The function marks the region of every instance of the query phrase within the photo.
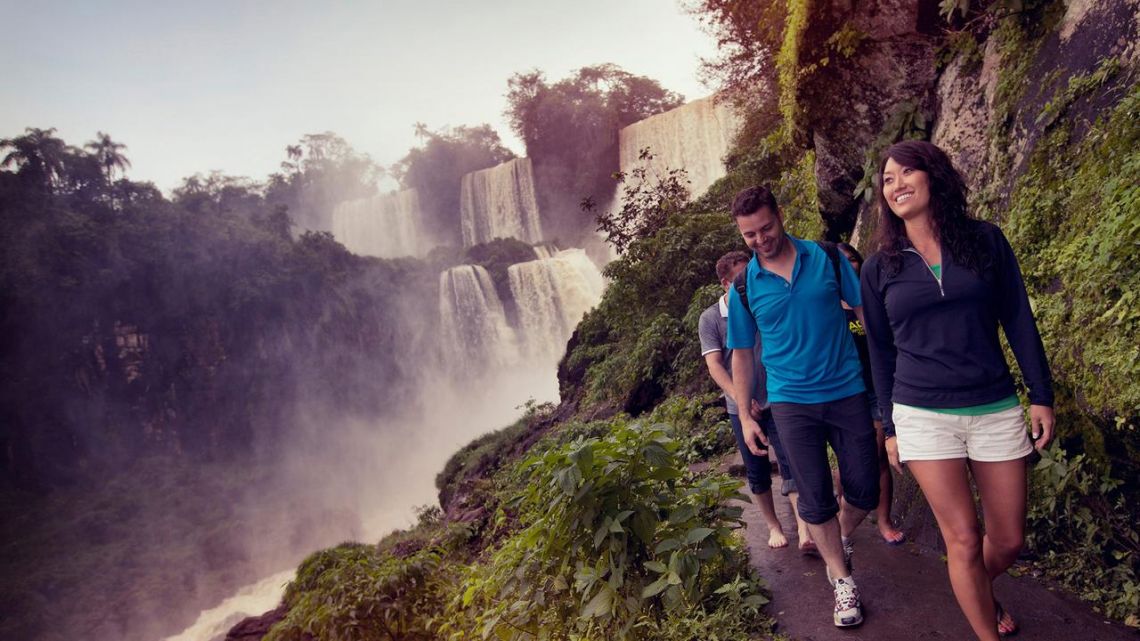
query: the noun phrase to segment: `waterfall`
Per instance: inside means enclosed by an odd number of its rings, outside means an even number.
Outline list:
[[[531,161],[527,158],[517,158],[494,167],[464,175],[461,184],[461,226],[464,247],[489,241],[495,238],[514,238],[530,243],[539,242],[542,236]]]
[[[544,360],[560,358],[571,334],[583,315],[600,300],[604,286],[604,280],[596,267],[581,249],[568,249],[538,260],[511,265],[508,269],[511,293],[518,311],[519,334],[524,353],[528,358]]]
[[[623,128],[619,133],[619,160],[620,170],[627,173],[640,164],[639,157],[641,149],[648,147],[656,157],[652,164],[659,169],[685,169],[689,180],[690,195],[694,198],[701,195],[717,180],[726,174],[724,159],[741,124],[730,105],[716,102],[712,96],[691,102],[667,112],[655,115]]]
[[[477,372],[517,362],[517,343],[514,331],[508,324],[503,306],[490,275],[484,267],[475,265],[461,265],[444,271],[440,277],[440,294],[439,305],[444,344],[448,346],[451,352],[458,355],[464,372]]]
[[[284,586],[294,578],[295,570],[291,569],[270,576],[240,589],[237,593],[213,608],[201,612],[197,620],[188,628],[179,634],[167,637],[165,641],[214,641],[224,639],[228,631],[241,620],[249,616],[257,616],[276,607],[281,599]]]
[[[600,300],[605,284],[601,273],[582,249],[557,250],[552,244],[535,247],[536,259],[508,267],[509,289],[517,311],[517,330],[508,324],[506,310],[488,270],[478,265],[459,265],[440,274],[441,353],[461,376],[425,386],[424,396],[405,421],[379,429],[369,420],[350,432],[364,437],[351,439],[351,447],[378,475],[367,484],[375,503],[363,507],[364,538],[352,533],[349,537],[371,542],[394,528],[410,527],[412,507],[435,501],[434,474],[444,466],[448,456],[477,436],[516,420],[520,407],[530,399],[540,402],[558,401],[555,367],[577,322]],[[192,626],[166,641],[219,641],[226,631],[245,615],[254,615],[271,609],[281,599],[282,587],[294,573],[293,569],[250,584],[215,607],[203,612]],[[337,463],[352,469],[352,456],[344,456]],[[300,459],[307,462],[312,455],[306,448]],[[350,433],[340,426],[338,434]]]
[[[558,251],[557,247],[551,244],[540,244],[533,247],[537,259],[542,259],[551,258]]]
[[[386,258],[423,255],[428,249],[420,223],[420,208],[418,195],[414,188],[378,196],[341,203],[333,211],[333,236],[353,253]]]

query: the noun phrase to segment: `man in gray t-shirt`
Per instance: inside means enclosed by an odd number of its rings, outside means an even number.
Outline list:
[[[771,466],[768,457],[754,455],[744,443],[738,408],[734,400],[731,370],[731,350],[727,349],[727,302],[724,295],[703,312],[697,324],[702,354],[712,378],[724,392],[726,407],[746,470],[747,477],[754,504],[758,507],[769,528],[769,546],[775,548],[786,547],[787,541],[775,512],[771,492]],[[761,363],[761,343],[757,339],[754,351],[754,370],[755,387],[749,412],[759,423],[775,449],[781,464],[781,476],[787,476],[788,468],[778,441],[777,430],[767,405],[766,372]],[[744,251],[734,251],[721,256],[716,265],[716,272],[721,285],[727,292],[737,274],[745,268],[750,258]],[[800,552],[812,553],[816,548],[803,522],[796,515]],[[794,482],[789,480],[784,482],[783,495],[789,495],[794,510],[796,500]]]

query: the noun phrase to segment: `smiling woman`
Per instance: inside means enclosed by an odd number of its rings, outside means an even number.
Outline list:
[[[997,332],[1000,324],[1020,366],[1029,392],[1031,428],[1037,449],[1043,449],[1052,439],[1054,419],[1050,372],[1017,261],[1001,230],[968,216],[964,181],[942,149],[924,141],[905,141],[887,149],[880,167],[879,229],[883,250],[869,259],[862,273],[863,303],[874,378],[884,425],[888,458],[899,472],[904,461],[923,491],[935,515],[947,547],[947,565],[957,602],[980,640],[992,641],[1017,631],[1017,624],[995,599],[992,581],[1014,563],[1023,545],[1026,513],[1026,458],[1033,450]],[[982,536],[969,476],[980,494],[986,532]]]

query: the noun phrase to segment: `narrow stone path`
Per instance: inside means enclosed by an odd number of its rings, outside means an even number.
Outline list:
[[[797,551],[794,522],[789,502],[776,491],[776,509],[790,541],[789,547],[776,550],[767,547],[767,530],[757,509],[748,503],[743,514],[747,524],[745,535],[754,565],[763,576],[774,596],[766,611],[777,620],[776,632],[791,641],[909,641],[917,639],[976,640],[954,599],[944,563],[936,550],[910,542],[894,547],[884,544],[875,525],[868,520],[855,532],[854,575],[860,588],[865,614],[865,623],[856,629],[837,629],[832,622],[833,599],[821,558],[803,556]],[[1082,602],[1037,578],[1005,576],[998,579],[996,588],[999,598],[1021,625],[1016,639],[1038,641],[1138,641],[1140,631],[1103,619]]]

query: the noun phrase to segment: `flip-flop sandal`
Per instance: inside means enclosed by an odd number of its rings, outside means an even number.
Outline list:
[[[1016,635],[1019,630],[1019,626],[1010,614],[1006,612],[1000,603],[995,600],[996,619],[998,632],[1000,637],[1008,637]]]
[[[881,536],[884,543],[890,546],[898,546],[904,544],[907,540],[906,533],[899,531],[900,536],[898,539],[894,540],[889,539],[880,533]]]
[[[805,556],[819,557],[820,556],[818,548],[814,541],[801,541],[798,546],[800,553]]]

